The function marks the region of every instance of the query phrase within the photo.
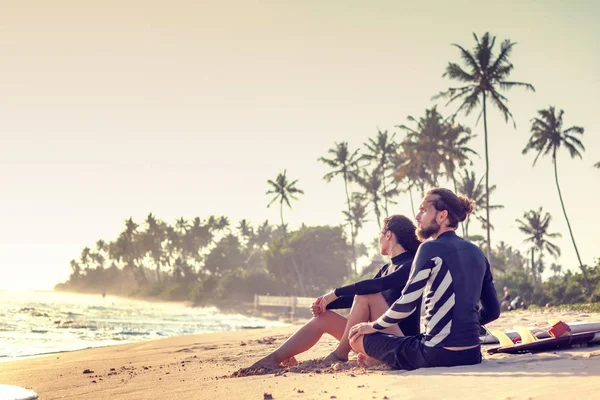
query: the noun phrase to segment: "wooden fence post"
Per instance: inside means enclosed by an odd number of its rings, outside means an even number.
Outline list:
[[[293,321],[295,316],[296,308],[296,298],[295,296],[291,296],[290,298],[291,302],[291,306],[290,317],[291,321]]]

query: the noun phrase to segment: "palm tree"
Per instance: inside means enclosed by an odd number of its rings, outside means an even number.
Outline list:
[[[529,210],[523,214],[523,219],[517,219],[516,221],[519,225],[519,230],[525,234],[528,235],[524,241],[532,244],[532,249],[538,250],[539,254],[538,259],[542,259],[544,252],[547,252],[555,258],[561,255],[560,247],[550,242],[548,239],[560,238],[562,235],[559,233],[549,233],[548,231],[551,220],[551,216],[547,211],[544,215],[541,207],[537,210]],[[537,282],[534,264],[533,255],[532,256],[532,270],[534,282]]]
[[[272,187],[266,193],[267,195],[271,194],[274,195],[267,207],[270,207],[274,202],[279,201],[280,205],[280,210],[281,226],[283,234],[284,243],[287,244],[286,227],[283,217],[283,204],[285,203],[291,209],[290,199],[297,200],[296,194],[304,194],[304,191],[296,187],[298,180],[288,181],[286,174],[288,170],[284,170],[284,172],[278,174],[275,180],[268,180],[267,183]],[[292,254],[291,260],[294,271],[295,271],[302,294],[306,296],[306,291],[304,287],[303,280],[301,276],[296,262]]]
[[[447,105],[460,98],[463,102],[456,111],[455,115],[462,110],[467,116],[482,102],[482,112],[484,124],[486,173],[485,177],[486,199],[486,220],[490,221],[490,211],[489,202],[490,198],[489,181],[489,163],[487,117],[487,98],[503,113],[506,122],[510,119],[514,121],[511,113],[506,105],[507,99],[498,90],[509,90],[516,86],[535,91],[534,87],[530,83],[516,82],[507,80],[514,67],[508,59],[516,43],[505,39],[500,46],[500,52],[494,61],[493,53],[496,37],[486,32],[480,40],[477,35],[473,33],[476,43],[472,53],[460,45],[452,44],[460,50],[461,57],[467,66],[467,71],[455,63],[448,63],[444,76],[466,84],[460,87],[452,88],[438,94],[433,98],[448,98]],[[491,261],[491,239],[489,223],[486,230],[487,236],[487,256]]]
[[[599,168],[600,170],[600,161],[594,164],[595,169],[596,168]]]
[[[394,171],[393,176],[397,182],[405,182],[406,190],[409,194],[413,216],[415,216],[415,210],[412,191],[415,188],[420,189],[421,197],[424,197],[425,190],[425,186],[436,186],[433,181],[432,174],[429,173],[425,160],[425,156],[419,152],[418,146],[413,142],[407,139],[400,144],[401,150],[394,158]]]
[[[348,211],[343,211],[343,213],[347,222],[351,227],[351,240],[353,248],[354,264],[354,270],[357,274],[356,249],[356,239],[360,230],[367,220],[367,213],[366,194],[355,192],[352,194],[350,207]]]
[[[404,147],[411,146],[420,154],[430,174],[434,186],[438,186],[438,177],[441,173],[441,168],[444,168],[446,177],[453,182],[455,191],[457,187],[455,173],[456,167],[463,167],[470,161],[469,156],[478,154],[466,145],[473,138],[470,129],[459,124],[455,124],[453,119],[449,120],[444,119],[435,106],[425,110],[425,116],[417,120],[410,115],[407,120],[418,123],[415,129],[402,124],[396,127],[407,131],[407,139],[402,143]]]
[[[558,179],[557,166],[557,155],[558,151],[561,147],[565,147],[569,152],[571,158],[577,157],[582,158],[581,152],[586,151],[580,139],[575,136],[584,134],[584,128],[577,126],[573,126],[563,130],[563,117],[564,111],[560,110],[557,114],[555,107],[552,106],[547,109],[537,111],[540,116],[533,119],[531,130],[532,135],[522,152],[524,155],[531,150],[538,152],[533,162],[534,167],[540,155],[552,154],[552,162],[554,169],[555,180],[562,209],[582,272],[586,286],[587,293],[591,294],[587,273],[580,256],[566,211]]]
[[[378,133],[375,139],[371,138],[364,144],[368,150],[361,158],[374,163],[375,167],[373,172],[380,175],[381,189],[381,193],[383,200],[383,209],[386,215],[388,215],[388,203],[391,196],[398,193],[396,187],[388,188],[388,184],[386,177],[393,168],[394,157],[397,152],[398,146],[394,141],[395,133],[390,136],[387,131],[382,131],[378,129]]]
[[[326,174],[323,178],[326,182],[331,182],[332,179],[337,176],[342,176],[344,181],[344,185],[347,202],[348,212],[351,213],[351,207],[350,198],[348,190],[348,183],[355,181],[358,174],[360,157],[358,156],[359,150],[352,152],[349,150],[347,142],[336,143],[335,147],[328,150],[328,153],[334,156],[331,158],[320,157],[318,161],[323,162],[334,170]],[[356,268],[356,262],[355,241],[353,221],[349,220],[351,235],[353,254],[353,259],[355,270]]]
[[[486,194],[481,182],[481,179],[477,180],[474,172],[465,169],[457,184],[457,193],[464,195],[471,199],[475,202],[475,208],[472,215],[476,217],[481,222],[483,229],[492,228],[494,227],[486,222],[488,221],[478,210],[485,209],[488,204]],[[468,229],[471,215],[468,215],[464,223],[465,229],[465,237],[469,237]],[[496,210],[503,209],[504,205],[489,205],[489,210]],[[489,193],[493,193],[496,189],[496,185],[489,186]]]
[[[284,172],[278,174],[275,180],[268,180],[267,182],[271,188],[265,193],[268,195],[274,195],[267,207],[269,207],[278,200],[280,204],[280,213],[281,225],[284,237],[284,241],[287,243],[286,231],[283,216],[283,208],[284,202],[291,209],[290,199],[297,200],[296,194],[304,194],[304,191],[296,187],[298,180],[296,180],[289,182],[286,175],[287,171],[285,169]]]
[[[375,169],[369,173],[367,170],[363,170],[361,174],[357,178],[357,182],[365,191],[369,196],[369,200],[373,206],[373,210],[375,214],[379,228],[381,228],[381,212],[380,208],[381,202],[381,198],[382,182],[380,174],[378,174],[377,169]]]

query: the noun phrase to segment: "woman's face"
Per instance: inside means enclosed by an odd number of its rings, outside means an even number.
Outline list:
[[[389,231],[382,231],[379,236],[379,242],[380,254],[385,256],[389,254],[392,244],[391,244],[393,236],[391,232]]]

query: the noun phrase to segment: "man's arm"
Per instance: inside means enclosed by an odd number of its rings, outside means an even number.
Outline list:
[[[429,249],[433,243],[424,243],[419,247],[411,268],[411,274],[407,284],[403,291],[401,296],[373,325],[374,330],[381,330],[398,323],[412,314],[418,306],[421,301],[425,287],[433,268],[441,266],[441,259],[437,258],[440,265],[437,264],[431,256]]]
[[[486,258],[486,266],[480,299],[482,306],[479,311],[479,321],[480,325],[484,325],[497,319],[500,315],[500,304],[498,300],[488,260]]]

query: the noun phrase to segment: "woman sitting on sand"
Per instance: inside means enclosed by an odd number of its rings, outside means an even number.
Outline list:
[[[420,244],[415,232],[416,228],[410,219],[400,214],[385,218],[379,238],[380,254],[391,257],[391,262],[383,266],[372,279],[365,280],[346,286],[338,288],[316,299],[311,308],[314,317],[297,331],[275,351],[253,364],[250,368],[274,368],[295,363],[294,356],[311,348],[316,344],[324,333],[328,333],[339,340],[338,347],[324,360],[346,362],[351,349],[348,340],[348,334],[351,327],[361,322],[377,320],[400,296],[408,280],[413,258]],[[416,335],[420,333],[420,306],[412,315],[398,324],[390,327],[385,331],[393,334]],[[328,310],[351,308],[348,318]]]

